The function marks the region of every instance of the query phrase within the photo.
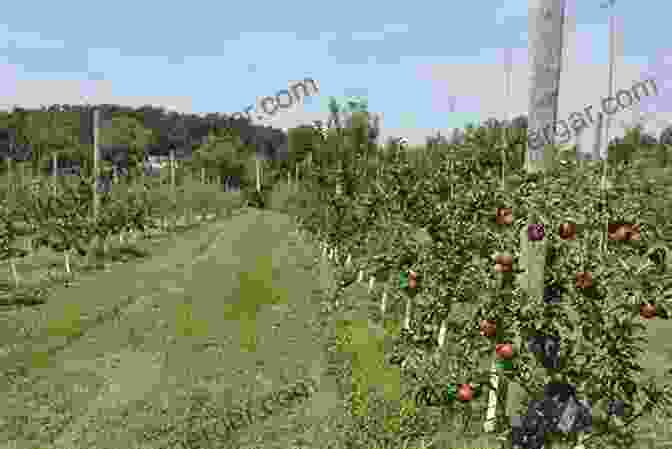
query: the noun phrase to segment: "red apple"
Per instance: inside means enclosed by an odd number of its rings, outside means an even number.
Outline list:
[[[495,263],[495,271],[500,273],[507,272],[511,272],[512,270],[512,266],[510,265],[506,265],[497,263],[496,265]]]
[[[588,272],[578,272],[576,275],[576,288],[587,289],[593,287],[593,278],[592,273]]]
[[[609,231],[609,239],[614,240],[620,241],[627,240],[628,234],[628,230],[626,226],[618,224],[614,224],[609,226],[613,229]]]
[[[499,358],[507,360],[512,358],[514,353],[513,345],[509,343],[505,343],[501,344],[497,344],[495,350],[496,354]]]
[[[654,318],[656,315],[656,308],[654,304],[649,303],[647,304],[642,304],[640,307],[640,314],[643,318],[648,319]]]
[[[564,240],[575,240],[577,231],[576,224],[569,222],[568,223],[564,223],[560,225],[560,231],[559,229],[560,238]]]
[[[508,254],[500,254],[495,257],[495,261],[497,264],[504,265],[509,265],[509,266],[513,264],[513,256],[512,256]]]
[[[464,402],[467,402],[472,400],[474,396],[474,391],[470,384],[464,384],[459,387],[457,394],[457,399]]]
[[[632,225],[627,225],[626,227],[627,233],[627,235],[626,239],[629,240],[641,240],[640,226],[639,224],[636,224]]]
[[[489,337],[493,337],[496,333],[496,324],[494,321],[488,320],[482,320],[480,323],[480,334],[483,336]]]
[[[497,224],[511,225],[513,222],[512,208],[497,208],[496,215],[496,220]]]

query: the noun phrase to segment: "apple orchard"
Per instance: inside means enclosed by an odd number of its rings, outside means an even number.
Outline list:
[[[346,152],[333,145],[331,159],[316,157],[305,175],[306,189],[300,195],[299,224],[306,233],[348,259],[335,261],[341,285],[349,286],[361,271],[375,280],[392,308],[405,305],[407,325],[395,331],[394,361],[387,368],[401,370],[402,397],[413,397],[416,404],[400,411],[407,426],[400,425],[398,434],[419,439],[421,409],[442,409],[467,422],[487,408],[487,392],[497,391],[497,434],[525,448],[577,443],[580,434],[586,447],[625,447],[632,443],[641,418],[655,413],[667,413],[672,397],[669,381],[645,374],[639,361],[647,357],[646,323],[668,318],[672,288],[668,251],[672,225],[664,212],[672,202],[669,183],[642,174],[642,167],[636,164],[614,166],[610,188],[604,188],[599,164],[560,163],[543,173],[527,174],[513,149],[506,148],[507,171],[501,170],[501,155],[483,142],[416,154],[392,148],[373,157],[359,145]],[[539,273],[525,272],[519,267],[537,245],[547,245]],[[558,414],[548,413],[533,424],[539,406],[552,401]],[[526,280],[536,275],[543,281],[543,290],[531,295]],[[506,410],[506,390],[518,390],[516,410]],[[377,319],[383,323],[396,320],[385,313],[385,303]],[[495,391],[490,361],[495,369],[500,383]],[[488,139],[477,134],[466,139]],[[380,302],[379,289],[372,299]],[[344,286],[335,297],[345,294]]]

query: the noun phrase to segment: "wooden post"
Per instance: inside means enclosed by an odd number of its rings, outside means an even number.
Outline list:
[[[58,156],[57,152],[53,152],[52,155],[52,187],[54,194],[57,192],[57,187],[58,165]]]
[[[100,112],[98,108],[94,108],[93,111],[93,168],[93,206],[92,210],[94,223],[96,221],[98,216],[99,200],[98,190],[99,160],[100,155],[99,146],[99,130]]]
[[[529,10],[529,34],[531,70],[528,145],[535,144],[536,148],[528,148],[525,160],[525,168],[528,173],[544,172],[554,158],[553,149],[553,140],[557,115],[563,47],[563,30],[565,6],[565,0],[531,0]],[[521,268],[523,272],[517,280],[521,287],[532,297],[542,297],[544,288],[544,273],[547,245],[545,240],[530,242],[528,236],[527,225],[520,232]],[[496,417],[506,415],[508,398],[508,385],[497,374],[494,360],[491,369],[491,378],[495,388],[491,389],[488,411],[484,428],[487,432],[497,430]],[[527,221],[528,225],[535,224],[539,218],[533,212]]]
[[[56,179],[58,170],[58,156],[56,152],[55,152],[53,153],[52,154],[52,176],[55,183]]]
[[[261,193],[261,164],[260,155],[257,153],[255,156],[256,179],[256,188],[257,192]]]
[[[92,177],[93,181],[92,186],[92,198],[93,202],[92,207],[92,220],[94,224],[97,222],[99,207],[99,197],[98,190],[99,160],[100,156],[99,145],[99,132],[100,112],[96,107],[93,110],[92,124],[93,144],[93,172]],[[95,239],[91,242],[91,246],[89,249],[89,262],[93,263],[96,251],[96,247],[101,243],[97,241],[99,239]]]
[[[600,112],[598,114],[597,121],[594,131],[595,139],[593,143],[592,154],[592,160],[596,161],[600,160],[601,156],[602,136],[602,132],[604,124],[604,115]]]
[[[614,18],[613,7],[616,0],[608,0],[606,7],[609,7],[609,62],[608,87],[609,97],[613,97],[614,85],[614,65],[615,59],[614,28]],[[611,116],[608,116],[605,121],[604,126],[604,142],[605,148],[604,155],[604,159],[606,162],[608,148],[610,137]],[[606,163],[604,167],[607,167]]]
[[[506,84],[506,128],[504,128],[502,137],[504,145],[502,146],[501,155],[501,185],[503,190],[506,186],[505,181],[506,154],[505,149],[508,145],[508,140],[507,135],[511,127],[511,115],[510,111],[511,91],[512,54],[511,53],[511,48],[507,48],[505,56]]]
[[[12,160],[10,156],[7,156],[6,160],[7,168],[7,187],[9,191],[11,191],[13,186],[12,185],[12,177],[13,179],[12,172]]]
[[[169,153],[170,172],[171,188],[174,192],[175,190],[175,149],[171,147]]]

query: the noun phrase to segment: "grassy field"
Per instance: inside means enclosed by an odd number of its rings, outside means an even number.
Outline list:
[[[226,442],[240,448],[235,439],[251,435],[237,430],[272,417],[277,407],[281,414],[315,391],[324,368],[317,324],[321,283],[315,277],[312,250],[292,235],[293,224],[287,216],[251,211],[172,241],[174,245],[146,261],[112,268],[109,272],[98,272],[74,286],[55,292],[48,303],[31,310],[6,313],[2,329],[5,352],[0,364],[5,375],[2,381],[3,405],[0,440],[12,442],[6,448],[68,448],[171,447],[170,437],[187,437],[195,430],[183,416],[199,397],[206,395],[208,406],[195,407],[197,413],[213,407],[220,419],[209,433],[222,440],[209,447],[223,447]],[[236,407],[241,411],[233,423]]]

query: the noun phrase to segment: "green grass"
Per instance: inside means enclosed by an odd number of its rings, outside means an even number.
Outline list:
[[[83,329],[96,325],[101,318],[105,319],[118,306],[123,307],[131,303],[134,299],[150,292],[158,286],[170,274],[163,268],[169,266],[176,268],[180,263],[190,260],[201,252],[203,244],[209,243],[222,232],[222,223],[192,231],[180,236],[176,236],[154,245],[154,253],[150,259],[119,265],[109,272],[99,271],[79,276],[77,285],[70,287],[63,285],[55,286],[46,304],[33,308],[7,309],[0,317],[4,322],[0,330],[0,338],[4,345],[10,346],[15,343],[22,343],[34,351],[36,346],[44,345],[48,347],[59,346],[61,340],[78,336]],[[5,363],[0,358],[0,364]]]
[[[8,401],[22,406],[7,406],[6,417],[18,435],[0,433],[0,439],[16,439],[17,447],[29,449],[39,444],[51,446],[48,437],[63,434],[57,447],[92,447],[77,437],[96,428],[96,447],[133,447],[141,430],[183,421],[195,393],[205,394],[223,417],[232,409],[306,379],[317,379],[324,368],[319,364],[322,352],[315,321],[320,307],[313,292],[318,287],[311,275],[313,249],[297,243],[291,235],[292,226],[290,218],[271,213],[251,212],[193,234],[191,240],[182,235],[164,255],[129,268],[122,265],[52,297],[43,307],[44,322],[34,324],[35,332],[22,352],[27,371],[21,378],[35,387],[28,389],[18,388],[19,380],[5,381],[4,394]],[[93,327],[82,322],[82,315],[104,305],[109,309],[129,295],[136,300]],[[30,436],[29,424],[22,424],[18,416],[30,416],[40,410],[46,415],[44,425],[55,429]],[[211,242],[205,253],[195,254],[205,241]],[[246,438],[246,430],[242,428],[232,438]],[[298,404],[279,397],[271,403]],[[57,417],[58,404],[69,411]],[[62,341],[77,334],[79,338]]]

